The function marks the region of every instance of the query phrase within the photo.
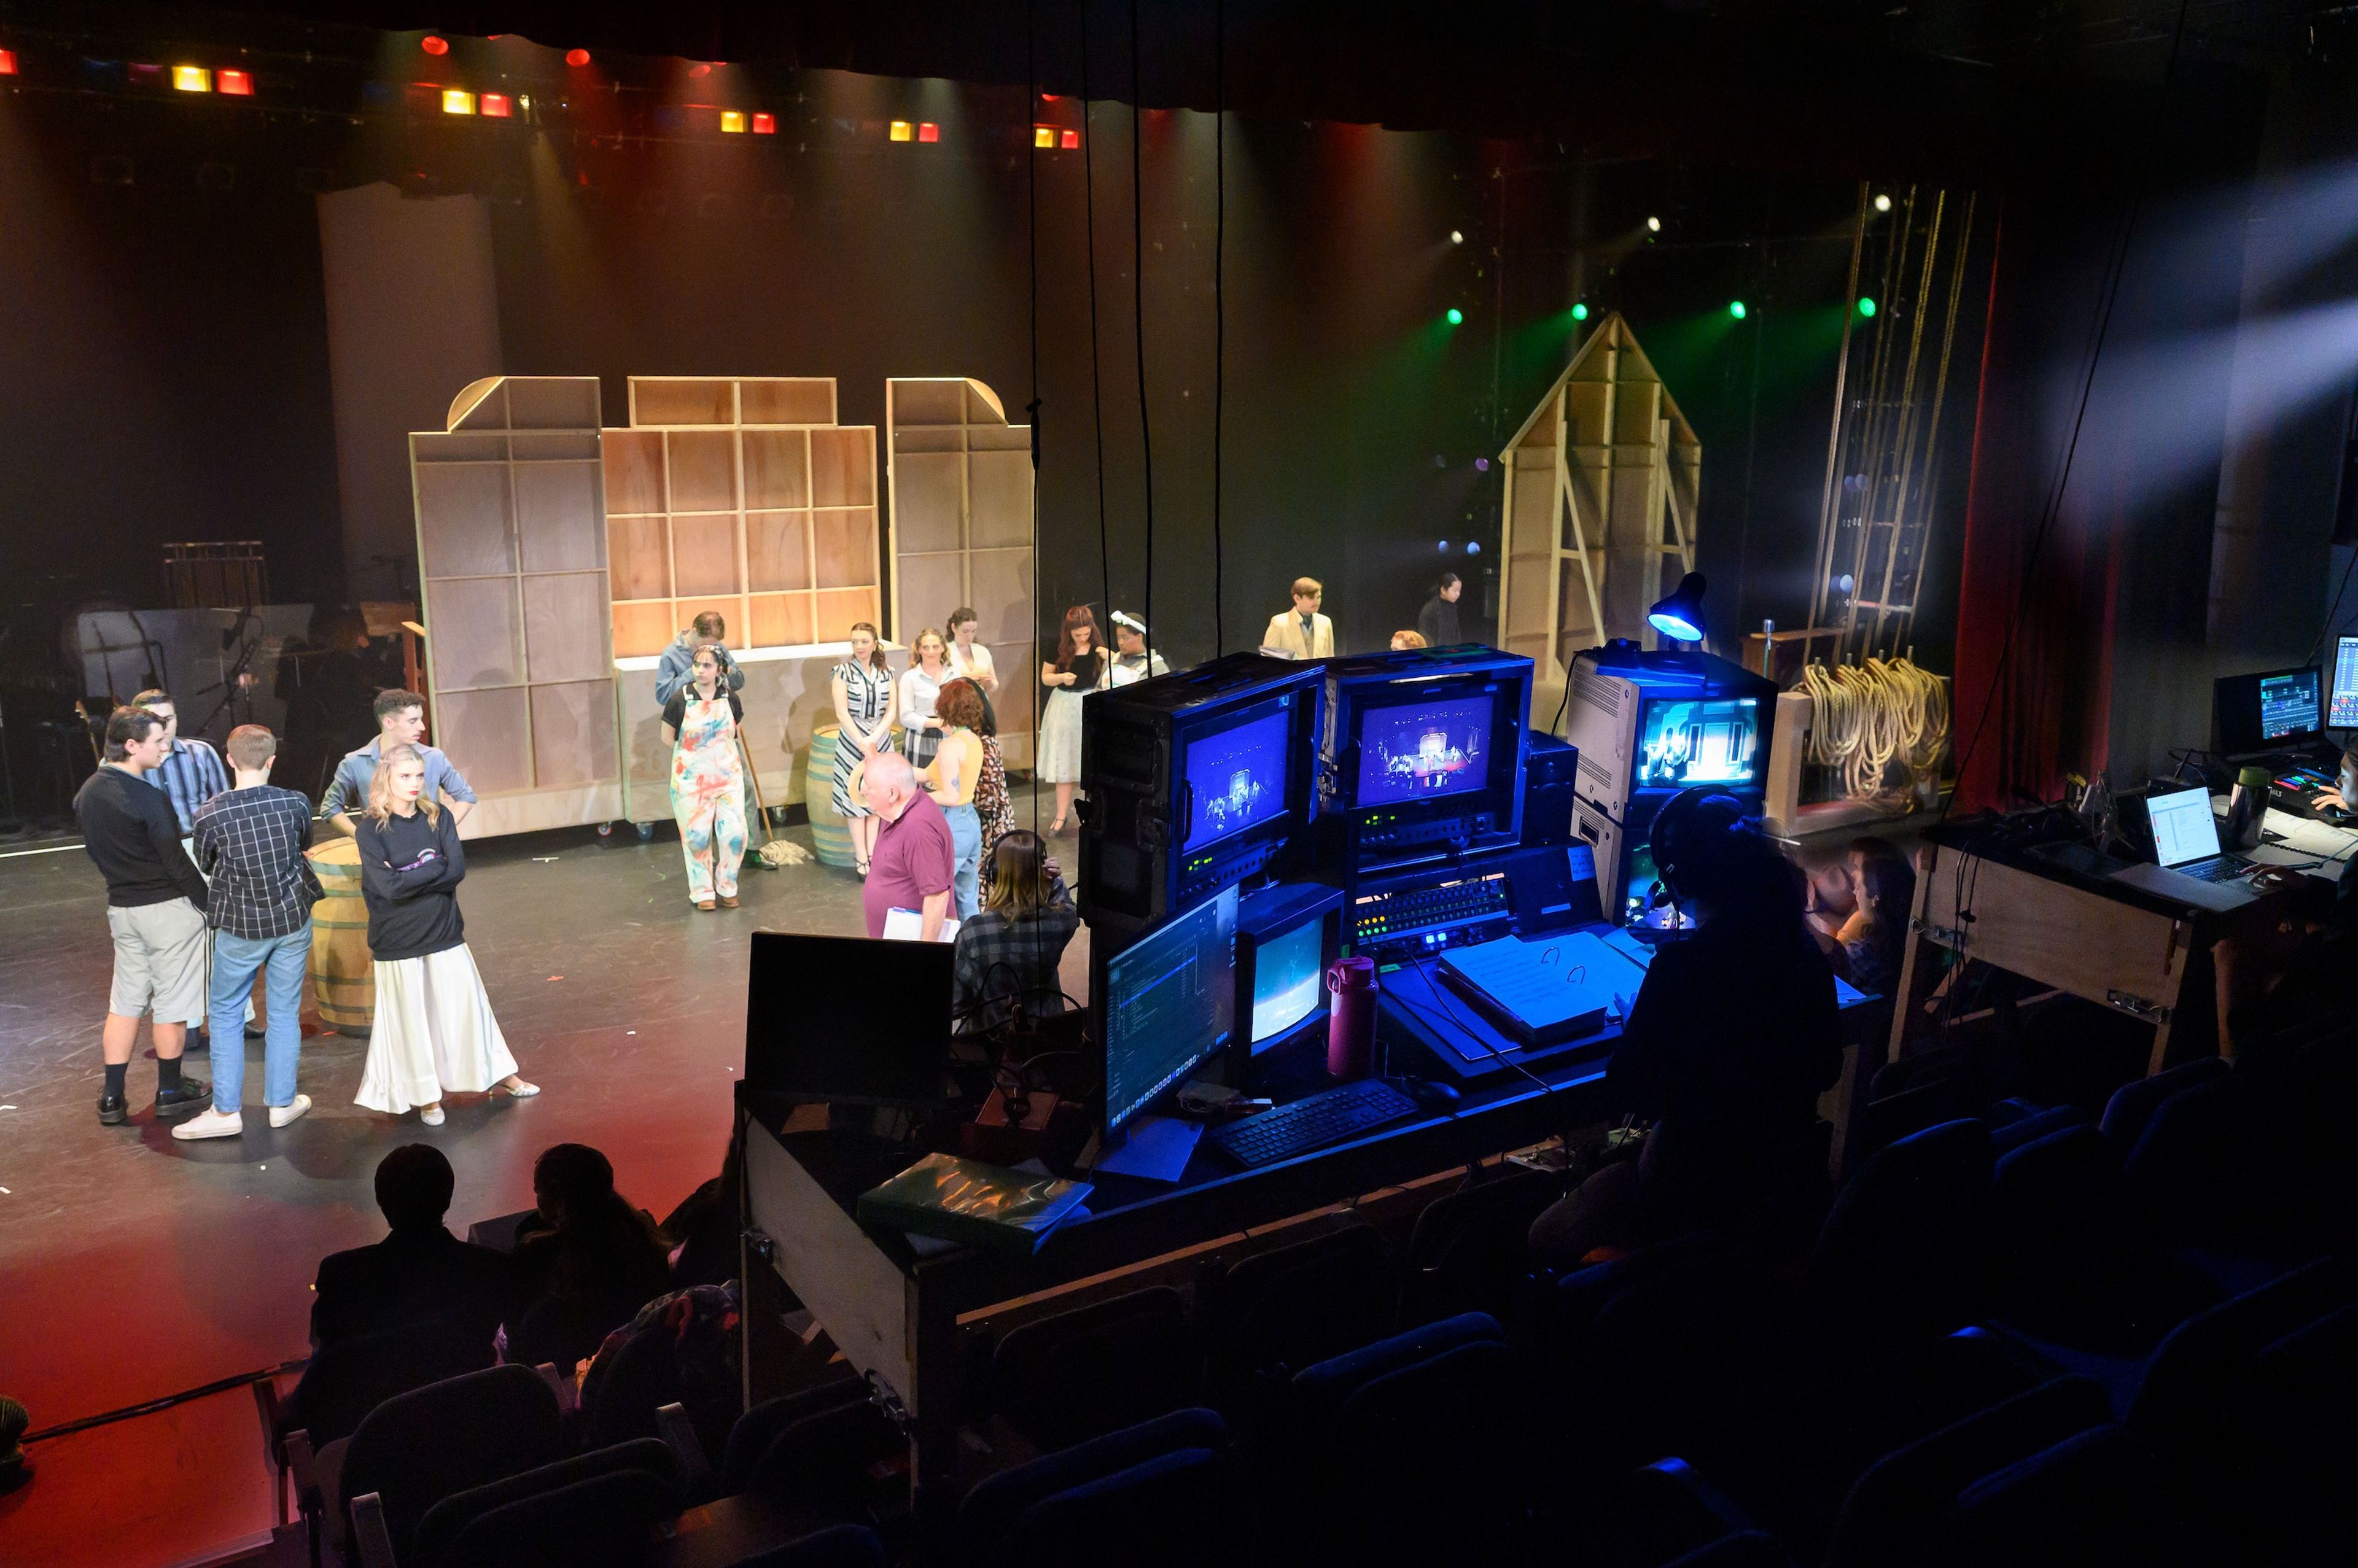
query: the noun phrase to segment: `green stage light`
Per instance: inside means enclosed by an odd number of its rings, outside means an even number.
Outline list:
[[[1587,319],[1589,315],[1588,308],[1585,303],[1576,303],[1572,308],[1571,313],[1573,319],[1576,321],[1584,321]]]
[[[1462,324],[1464,318],[1462,310],[1456,308],[1451,308],[1446,312],[1446,319],[1450,325],[1455,326]]]
[[[1729,302],[1728,312],[1731,318],[1739,320],[1746,319],[1747,313],[1746,304],[1741,299]]]
[[[1877,314],[1877,301],[1870,297],[1861,297],[1857,302],[1856,308],[1859,315],[1864,318],[1871,318]]]

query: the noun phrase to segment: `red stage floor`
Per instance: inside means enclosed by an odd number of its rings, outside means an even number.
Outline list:
[[[304,1356],[311,1278],[322,1254],[382,1237],[369,1184],[376,1159],[396,1144],[423,1139],[445,1150],[458,1174],[452,1228],[531,1205],[530,1168],[539,1151],[557,1141],[588,1141],[610,1154],[622,1192],[659,1216],[719,1169],[729,1128],[729,1087],[741,1061],[746,935],[756,927],[857,934],[860,885],[848,871],[747,869],[741,910],[703,915],[688,905],[676,838],[599,838],[582,829],[473,845],[461,900],[471,945],[521,1069],[546,1091],[532,1101],[454,1097],[439,1130],[354,1108],[365,1042],[331,1035],[306,1039],[299,1083],[317,1108],[291,1128],[274,1131],[251,1103],[243,1139],[179,1144],[149,1115],[156,1069],[144,1053],[131,1070],[132,1125],[101,1127],[92,1109],[102,1082],[98,1038],[110,967],[102,882],[81,849],[0,858],[0,1390],[25,1401],[38,1430]],[[181,1562],[247,1531],[252,1498],[269,1499],[251,1396],[242,1393],[95,1435],[34,1445],[37,1480],[0,1503],[0,1556],[12,1564]],[[59,1555],[77,1519],[119,1543]],[[1085,996],[1086,934],[1067,957],[1067,990]],[[259,1042],[253,1043],[247,1100],[258,1101]]]

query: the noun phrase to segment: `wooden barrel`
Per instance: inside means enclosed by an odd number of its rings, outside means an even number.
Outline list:
[[[828,724],[814,730],[806,770],[805,802],[815,851],[822,864],[850,868],[855,862],[847,820],[837,812],[832,800],[835,756],[838,728]]]
[[[367,942],[367,915],[362,890],[358,844],[353,839],[338,838],[307,851],[326,895],[313,907],[308,975],[322,1026],[341,1033],[366,1037],[373,1027],[374,993],[373,962]]]

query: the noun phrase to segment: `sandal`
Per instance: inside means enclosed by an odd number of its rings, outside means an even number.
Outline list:
[[[503,1092],[518,1099],[537,1096],[541,1091],[539,1087],[521,1078],[520,1075],[512,1075],[492,1087],[494,1092]]]

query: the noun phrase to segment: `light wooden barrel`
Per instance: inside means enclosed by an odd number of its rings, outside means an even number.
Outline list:
[[[362,891],[358,845],[354,839],[338,838],[307,851],[326,895],[313,907],[308,975],[322,1025],[341,1033],[366,1036],[372,1030],[374,996],[373,962],[367,940],[368,919]]]
[[[829,724],[814,730],[806,769],[805,801],[815,851],[822,864],[849,868],[855,862],[848,823],[834,808],[832,798],[835,754],[839,728]]]

